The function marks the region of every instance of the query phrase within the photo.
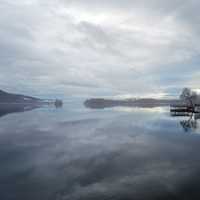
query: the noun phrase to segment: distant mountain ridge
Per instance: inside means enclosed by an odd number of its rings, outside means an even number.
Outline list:
[[[89,99],[84,102],[85,106],[89,108],[100,109],[110,107],[122,106],[129,107],[141,107],[146,108],[161,107],[170,106],[170,104],[182,104],[183,102],[178,99],[157,99],[149,98],[133,99],[115,100],[111,99],[95,98],[91,99]]]
[[[0,90],[0,117],[1,117],[7,114],[12,113],[23,112],[31,110],[42,107],[46,105],[52,105],[58,108],[62,107],[63,103],[62,100],[57,99],[55,100],[46,99],[42,99],[34,97],[18,94],[10,93]]]
[[[2,90],[0,90],[0,117],[12,113],[24,112],[30,110],[41,107],[45,102],[41,99],[29,96],[18,94],[9,93]]]
[[[9,93],[2,90],[0,90],[0,103],[25,103],[30,104],[37,103],[41,101],[41,99],[29,96],[18,94]]]

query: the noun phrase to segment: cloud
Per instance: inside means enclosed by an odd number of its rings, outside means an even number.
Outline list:
[[[123,1],[119,0],[115,1],[92,1],[88,0],[84,1],[79,0],[69,1],[62,0],[50,1],[31,0],[29,1],[2,1],[0,6],[1,14],[0,24],[2,28],[0,32],[1,59],[0,63],[1,73],[1,87],[12,90],[14,86],[18,88],[24,87],[25,91],[42,90],[44,93],[47,87],[52,88],[59,89],[65,92],[69,85],[96,86],[100,96],[101,94],[101,88],[106,88],[112,93],[126,93],[141,94],[168,91],[169,87],[175,87],[182,84],[196,87],[193,75],[198,71],[200,46],[198,21],[199,23],[198,10],[199,2],[196,0],[185,2],[179,0],[173,1],[160,1],[156,0],[148,1],[144,0],[140,1],[136,0],[132,1],[128,0]],[[74,93],[79,93],[84,90],[80,88]],[[172,77],[178,77],[178,82]],[[12,81],[7,80],[8,75]]]

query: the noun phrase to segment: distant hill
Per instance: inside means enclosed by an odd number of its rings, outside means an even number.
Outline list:
[[[131,107],[137,107],[150,108],[157,107],[168,106],[171,104],[179,104],[183,103],[179,100],[177,99],[156,99],[150,98],[132,99],[116,100],[99,98],[95,98],[93,99],[89,99],[84,102],[85,106],[89,108],[97,109],[101,109],[103,108],[120,106]]]
[[[2,90],[0,90],[0,117],[12,113],[23,112],[37,108],[41,107],[43,104],[43,100],[42,100],[38,98],[28,96],[17,94],[8,93]]]
[[[8,93],[2,90],[0,90],[0,103],[17,103],[30,104],[37,103],[41,101],[41,99],[33,97],[17,94]]]

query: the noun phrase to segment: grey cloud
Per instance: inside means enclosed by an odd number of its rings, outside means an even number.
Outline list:
[[[12,88],[14,84],[20,87],[28,81],[29,88],[40,87],[41,91],[47,86],[52,87],[56,86],[65,90],[68,84],[62,84],[67,82],[73,85],[77,85],[97,87],[99,91],[104,88],[108,88],[110,91],[124,93],[137,93],[139,84],[142,89],[138,92],[149,93],[156,91],[162,92],[169,86],[166,80],[170,80],[170,74],[176,73],[182,83],[191,83],[192,75],[198,71],[200,44],[198,34],[199,32],[198,1],[194,1],[183,2],[179,0],[173,1],[160,1],[156,0],[150,1],[119,1],[66,1],[62,0],[54,1],[37,1],[31,0],[27,2],[23,1],[17,1],[14,3],[10,1],[3,1],[0,7],[1,11],[0,23],[1,27],[0,35],[1,55],[0,68],[5,77],[10,76],[11,82],[6,81],[6,77],[1,79],[1,85]],[[188,72],[188,65],[193,65],[190,69],[190,76],[184,75],[182,79],[179,75],[180,67],[185,74]],[[171,85],[176,84],[173,80]],[[144,81],[147,77],[148,81]]]
[[[83,87],[94,88],[98,88],[101,86],[94,84],[90,83],[86,84],[88,83],[83,83],[73,82],[65,80],[66,81],[61,81],[60,83],[64,85],[76,87]]]

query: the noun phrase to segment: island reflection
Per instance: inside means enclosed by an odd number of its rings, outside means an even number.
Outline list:
[[[0,104],[0,117],[2,117],[9,114],[16,113],[24,112],[33,110],[41,107],[43,105],[29,104],[12,104],[8,103],[10,104],[3,103],[5,104]]]
[[[59,103],[61,104],[54,103],[56,104],[52,103],[48,103],[44,102],[45,103],[30,104],[14,103],[0,103],[0,117],[2,117],[9,114],[16,113],[20,113],[29,111],[40,108],[48,106],[51,107],[53,106],[54,107],[57,109],[59,109],[63,107],[63,104]]]

